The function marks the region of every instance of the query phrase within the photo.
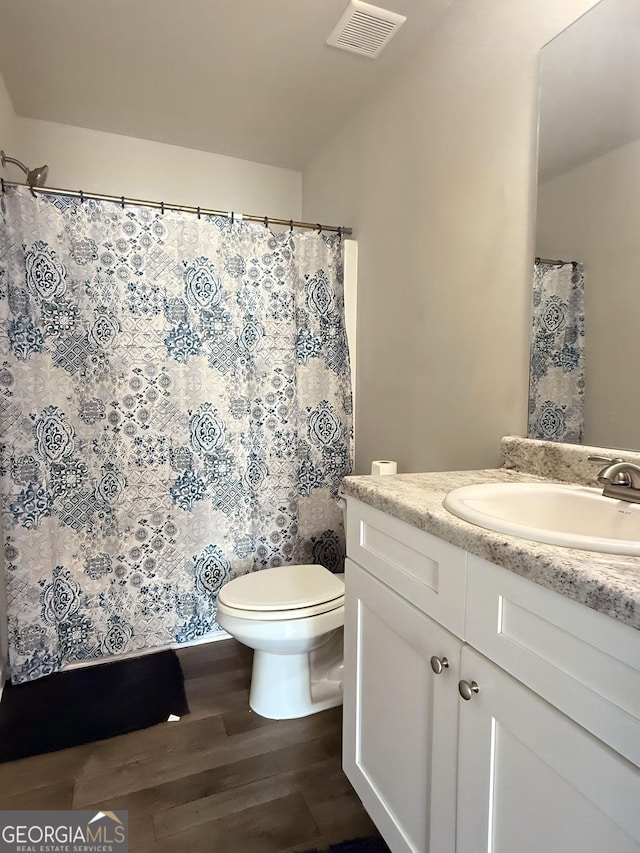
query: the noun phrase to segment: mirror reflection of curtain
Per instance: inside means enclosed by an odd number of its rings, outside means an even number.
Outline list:
[[[584,396],[585,382],[584,359],[584,276],[582,264],[576,262],[553,264],[537,260],[534,269],[528,432],[529,438],[577,443],[582,442],[584,429]]]

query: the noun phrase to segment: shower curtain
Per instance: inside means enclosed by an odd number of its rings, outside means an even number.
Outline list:
[[[344,546],[338,491],[342,477],[351,471],[351,394],[342,287],[342,254],[340,237],[313,233],[274,233],[263,225],[101,202],[32,194],[18,187],[3,196],[0,253],[0,423],[2,435],[0,480],[12,682],[19,683],[43,676],[71,663],[191,641],[218,629],[215,620],[217,594],[222,584],[236,575],[286,563],[319,562],[335,572],[343,566]]]
[[[584,427],[584,392],[585,388],[584,349],[585,318],[584,313],[584,277],[582,264],[576,262],[559,265],[536,261],[533,280],[532,337],[531,341],[528,437],[537,439],[578,443],[582,442]]]

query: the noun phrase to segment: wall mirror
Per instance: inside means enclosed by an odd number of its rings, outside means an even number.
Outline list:
[[[537,263],[534,278],[534,314],[541,299],[539,287],[542,272],[563,271],[569,289],[583,275],[583,317],[566,317],[567,298],[546,303],[548,326],[537,342],[543,351],[555,324],[563,333],[561,345],[553,357],[557,375],[570,380],[571,361],[583,356],[583,379],[578,370],[578,392],[584,417],[583,428],[569,436],[555,435],[557,439],[630,449],[640,448],[640,390],[636,380],[640,358],[640,3],[636,0],[603,0],[543,48],[541,60],[538,189],[535,254],[539,259],[569,263],[548,266]],[[557,426],[552,410],[568,416],[573,402],[560,396],[546,407],[547,424],[550,433]],[[531,365],[532,390],[542,351],[536,348],[535,318]],[[530,436],[533,407],[530,399]]]

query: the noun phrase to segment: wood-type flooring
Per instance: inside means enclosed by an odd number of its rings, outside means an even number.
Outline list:
[[[226,640],[179,651],[191,713],[177,722],[168,722],[147,729],[74,748],[0,764],[0,809],[47,809],[128,810],[130,849],[136,853],[294,853],[312,848],[322,849],[342,840],[378,834],[341,769],[341,707],[298,720],[269,721],[250,711],[248,704],[251,652],[233,640]]]

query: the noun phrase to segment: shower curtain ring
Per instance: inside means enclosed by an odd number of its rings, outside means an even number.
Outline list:
[[[165,206],[164,201],[161,201],[161,214],[164,215],[165,210]]]
[[[125,207],[125,198],[123,195],[121,198],[121,206],[123,210]]]
[[[82,190],[80,190],[79,193],[79,197],[81,204],[84,203],[84,194]]]
[[[0,178],[1,189],[2,195],[4,195],[6,191],[4,178]]]
[[[199,207],[197,207],[197,213],[198,219],[201,219],[201,208]]]
[[[342,239],[342,226],[338,227],[338,237],[341,242]]]
[[[319,235],[320,234],[322,233],[322,225],[319,223],[318,222],[316,226],[318,230]]]
[[[293,233],[293,220],[290,220],[289,225],[290,233]]]
[[[267,216],[265,216],[263,222],[264,220],[264,227],[268,229],[269,225],[269,221]]]
[[[33,186],[30,185],[30,191],[34,199],[37,198],[37,194],[36,193]]]

